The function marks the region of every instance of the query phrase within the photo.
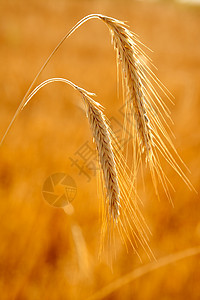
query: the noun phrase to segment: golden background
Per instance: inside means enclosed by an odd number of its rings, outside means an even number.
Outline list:
[[[56,83],[45,88],[37,94],[17,119],[0,150],[0,299],[86,299],[111,282],[124,276],[133,270],[149,263],[148,259],[144,256],[142,265],[130,248],[128,255],[124,246],[119,243],[116,250],[117,255],[112,270],[104,258],[99,262],[98,256],[100,229],[100,219],[96,180],[93,171],[89,173],[91,180],[79,172],[78,168],[71,165],[70,157],[76,158],[76,152],[87,140],[94,150],[88,122],[82,109],[81,99],[78,94],[69,87]],[[169,1],[158,2],[112,1],[78,1],[52,0],[46,1],[32,0],[28,1],[20,0],[5,1],[0,0],[0,77],[0,133],[2,137],[20,102],[37,72],[49,54],[68,30],[83,17],[91,13],[100,13],[127,21],[133,31],[139,35],[142,42],[155,51],[149,54],[158,68],[156,74],[175,97],[175,106],[170,105],[174,122],[173,129],[176,137],[175,146],[191,171],[189,178],[199,192],[200,163],[200,7],[180,4]],[[121,102],[117,97],[117,86],[115,58],[108,30],[104,24],[96,20],[91,20],[66,41],[42,75],[40,81],[50,77],[64,77],[84,88],[97,94],[97,100],[106,107],[105,113],[109,117],[118,116]],[[193,247],[200,246],[200,210],[199,195],[189,191],[182,181],[170,168],[166,167],[166,172],[176,190],[172,195],[175,207],[173,209],[161,190],[161,202],[156,198],[148,171],[145,178],[145,192],[141,186],[140,194],[144,205],[142,210],[152,233],[150,237],[150,246],[157,259]],[[200,299],[200,257],[196,255],[155,270],[120,287],[105,297],[105,299]],[[47,177],[58,172],[63,172],[73,177],[77,185],[77,194],[73,202],[74,212],[70,215],[47,204],[42,197],[42,187]]]

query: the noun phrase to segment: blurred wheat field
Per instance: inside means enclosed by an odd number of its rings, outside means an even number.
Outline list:
[[[38,93],[34,99],[20,115],[0,150],[0,299],[84,299],[115,280],[142,265],[130,248],[129,254],[120,243],[116,245],[117,258],[111,270],[104,260],[98,260],[100,226],[99,207],[96,178],[94,170],[88,169],[90,180],[77,167],[72,165],[70,158],[77,158],[76,153],[86,141],[94,149],[88,124],[81,106],[80,99],[74,91],[59,84],[47,87]],[[0,3],[0,49],[1,71],[0,91],[1,95],[0,108],[0,131],[1,137],[37,71],[60,39],[78,20],[90,13],[100,13],[115,17],[121,20],[127,20],[132,30],[140,36],[141,41],[155,51],[150,55],[158,69],[155,73],[175,96],[175,106],[170,106],[174,123],[173,130],[177,138],[174,142],[177,149],[191,171],[190,179],[199,193],[200,163],[200,126],[199,122],[200,100],[200,9],[195,6],[179,5],[171,1],[156,3],[125,1],[78,1],[50,0],[43,3],[37,0],[2,1]],[[115,55],[110,42],[110,36],[105,26],[96,21],[90,21],[65,43],[44,72],[40,80],[55,76],[68,78],[83,87],[97,94],[97,100],[106,107],[106,115],[120,120],[120,102],[117,97]],[[172,195],[175,207],[170,205],[162,192],[160,202],[156,199],[149,173],[145,174],[145,192],[140,179],[138,185],[143,203],[143,212],[152,233],[150,244],[156,259],[200,244],[200,210],[199,195],[189,191],[182,181],[166,165],[166,172],[176,190]],[[106,299],[200,299],[200,269],[199,256],[193,256],[152,272],[125,285],[109,295]],[[68,214],[47,204],[42,197],[43,184],[49,175],[62,171],[74,178],[77,186],[77,193],[73,203],[74,213]],[[143,264],[149,263],[144,255]]]

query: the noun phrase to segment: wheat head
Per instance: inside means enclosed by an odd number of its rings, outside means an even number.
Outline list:
[[[101,18],[106,24],[109,28],[112,34],[112,40],[114,47],[117,52],[118,63],[120,63],[122,69],[123,85],[126,94],[125,99],[127,107],[126,108],[126,113],[133,116],[140,138],[141,147],[143,151],[146,150],[146,155],[148,159],[151,155],[152,149],[152,144],[151,129],[149,124],[149,120],[147,116],[145,100],[142,82],[140,76],[141,69],[140,62],[137,56],[137,48],[135,42],[133,45],[133,34],[126,28],[124,23],[112,18],[102,16]]]
[[[148,244],[148,227],[146,224],[139,207],[140,200],[132,184],[130,177],[130,171],[128,167],[121,151],[121,146],[109,125],[108,121],[103,112],[103,107],[91,98],[94,94],[83,89],[66,79],[62,78],[50,78],[39,85],[31,92],[22,108],[23,109],[37,92],[46,85],[55,82],[62,82],[71,86],[80,93],[86,108],[86,115],[88,119],[92,133],[93,139],[96,145],[97,152],[102,176],[101,176],[104,187],[102,193],[102,201],[103,205],[102,210],[102,224],[100,244],[100,257],[104,249],[105,243],[109,247],[107,248],[111,253],[109,260],[111,263],[113,256],[113,247],[116,234],[117,232],[122,241],[126,246],[128,251],[128,247],[127,240],[130,244],[139,258],[138,245],[140,244],[150,259],[154,257]]]
[[[133,166],[134,170],[133,178],[136,178],[136,174],[139,167],[143,160],[142,153],[145,152],[145,161],[149,166],[156,194],[159,196],[158,189],[158,182],[161,183],[168,198],[172,202],[169,186],[173,187],[170,181],[167,177],[162,167],[160,160],[161,155],[183,180],[187,184],[190,189],[194,189],[192,185],[182,169],[179,165],[185,166],[177,152],[170,137],[171,130],[168,121],[172,121],[170,115],[170,111],[157,90],[160,90],[171,102],[171,95],[161,82],[157,78],[148,65],[152,62],[142,49],[137,36],[129,30],[126,24],[116,19],[101,15],[99,17],[108,27],[111,33],[112,38],[112,42],[117,53],[117,62],[121,69],[122,84],[124,92],[125,109],[124,132],[131,132],[133,135]]]
[[[108,249],[113,251],[113,245],[115,238],[115,232],[117,231],[123,243],[127,246],[126,238],[127,239],[137,255],[140,256],[137,250],[138,244],[140,244],[150,259],[154,257],[148,244],[148,236],[147,232],[149,230],[141,213],[138,203],[140,199],[137,195],[134,189],[130,178],[129,171],[120,149],[121,146],[111,129],[99,103],[94,101],[85,91],[81,93],[86,106],[86,112],[96,146],[103,177],[104,186],[106,187],[106,194],[103,198],[102,223],[100,251],[100,256],[103,251],[105,243],[108,243]],[[110,260],[112,260],[112,254],[111,252]]]
[[[109,215],[113,217],[116,221],[119,215],[120,193],[116,168],[116,165],[112,148],[110,136],[107,123],[106,124],[105,118],[101,110],[100,104],[96,102],[89,97],[85,93],[81,93],[86,106],[86,112],[97,149],[100,163],[107,192],[107,196],[109,200]]]

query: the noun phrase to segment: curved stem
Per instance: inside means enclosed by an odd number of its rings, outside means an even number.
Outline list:
[[[53,56],[64,42],[67,38],[71,36],[80,26],[89,20],[95,18],[100,18],[101,15],[99,14],[90,14],[79,21],[61,40],[48,57],[42,66],[29,87],[18,108],[15,113],[9,125],[0,142],[0,144],[1,146],[3,142],[8,133],[17,117],[20,111],[24,106],[24,102],[25,103],[28,101],[26,100],[33,86]]]
[[[96,94],[87,91],[81,88],[72,82],[66,79],[62,78],[51,78],[44,81],[40,84],[29,94],[28,98],[27,98],[25,103],[23,103],[23,106],[21,106],[20,110],[23,110],[24,108],[35,94],[42,88],[47,85],[54,82],[62,82],[71,86],[76,90],[77,90],[82,93],[90,95],[94,95]]]

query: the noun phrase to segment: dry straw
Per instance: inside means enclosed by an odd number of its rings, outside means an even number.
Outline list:
[[[63,38],[53,51],[37,74],[23,99],[10,124],[1,142],[2,143],[13,123],[21,110],[39,89],[49,83],[57,81],[61,81],[71,85],[80,92],[85,104],[86,112],[95,141],[102,172],[102,176],[105,188],[102,233],[102,248],[106,238],[108,243],[112,244],[114,240],[113,230],[116,229],[126,245],[126,238],[136,251],[138,241],[150,256],[151,252],[148,246],[148,239],[146,233],[147,228],[138,206],[138,197],[135,188],[135,180],[140,165],[147,164],[149,167],[156,193],[158,194],[158,181],[162,185],[167,196],[171,200],[169,188],[171,184],[164,172],[159,158],[163,157],[190,188],[193,188],[190,182],[183,171],[180,165],[184,166],[183,162],[179,156],[170,138],[170,127],[167,122],[171,120],[170,111],[157,90],[171,101],[171,95],[150,69],[151,61],[142,49],[144,45],[142,45],[135,34],[130,31],[125,23],[113,18],[97,14],[92,14],[79,21]],[[126,132],[131,133],[133,137],[132,141],[133,155],[132,153],[133,163],[131,174],[121,153],[119,144],[109,126],[103,113],[101,105],[90,98],[91,94],[80,88],[68,80],[61,78],[52,78],[42,83],[31,92],[36,81],[55,53],[66,39],[78,28],[87,21],[94,18],[102,20],[108,27],[112,37],[112,41],[117,54],[117,65],[121,70],[121,80],[123,89],[124,111],[125,116],[124,121],[124,138],[126,138]]]

